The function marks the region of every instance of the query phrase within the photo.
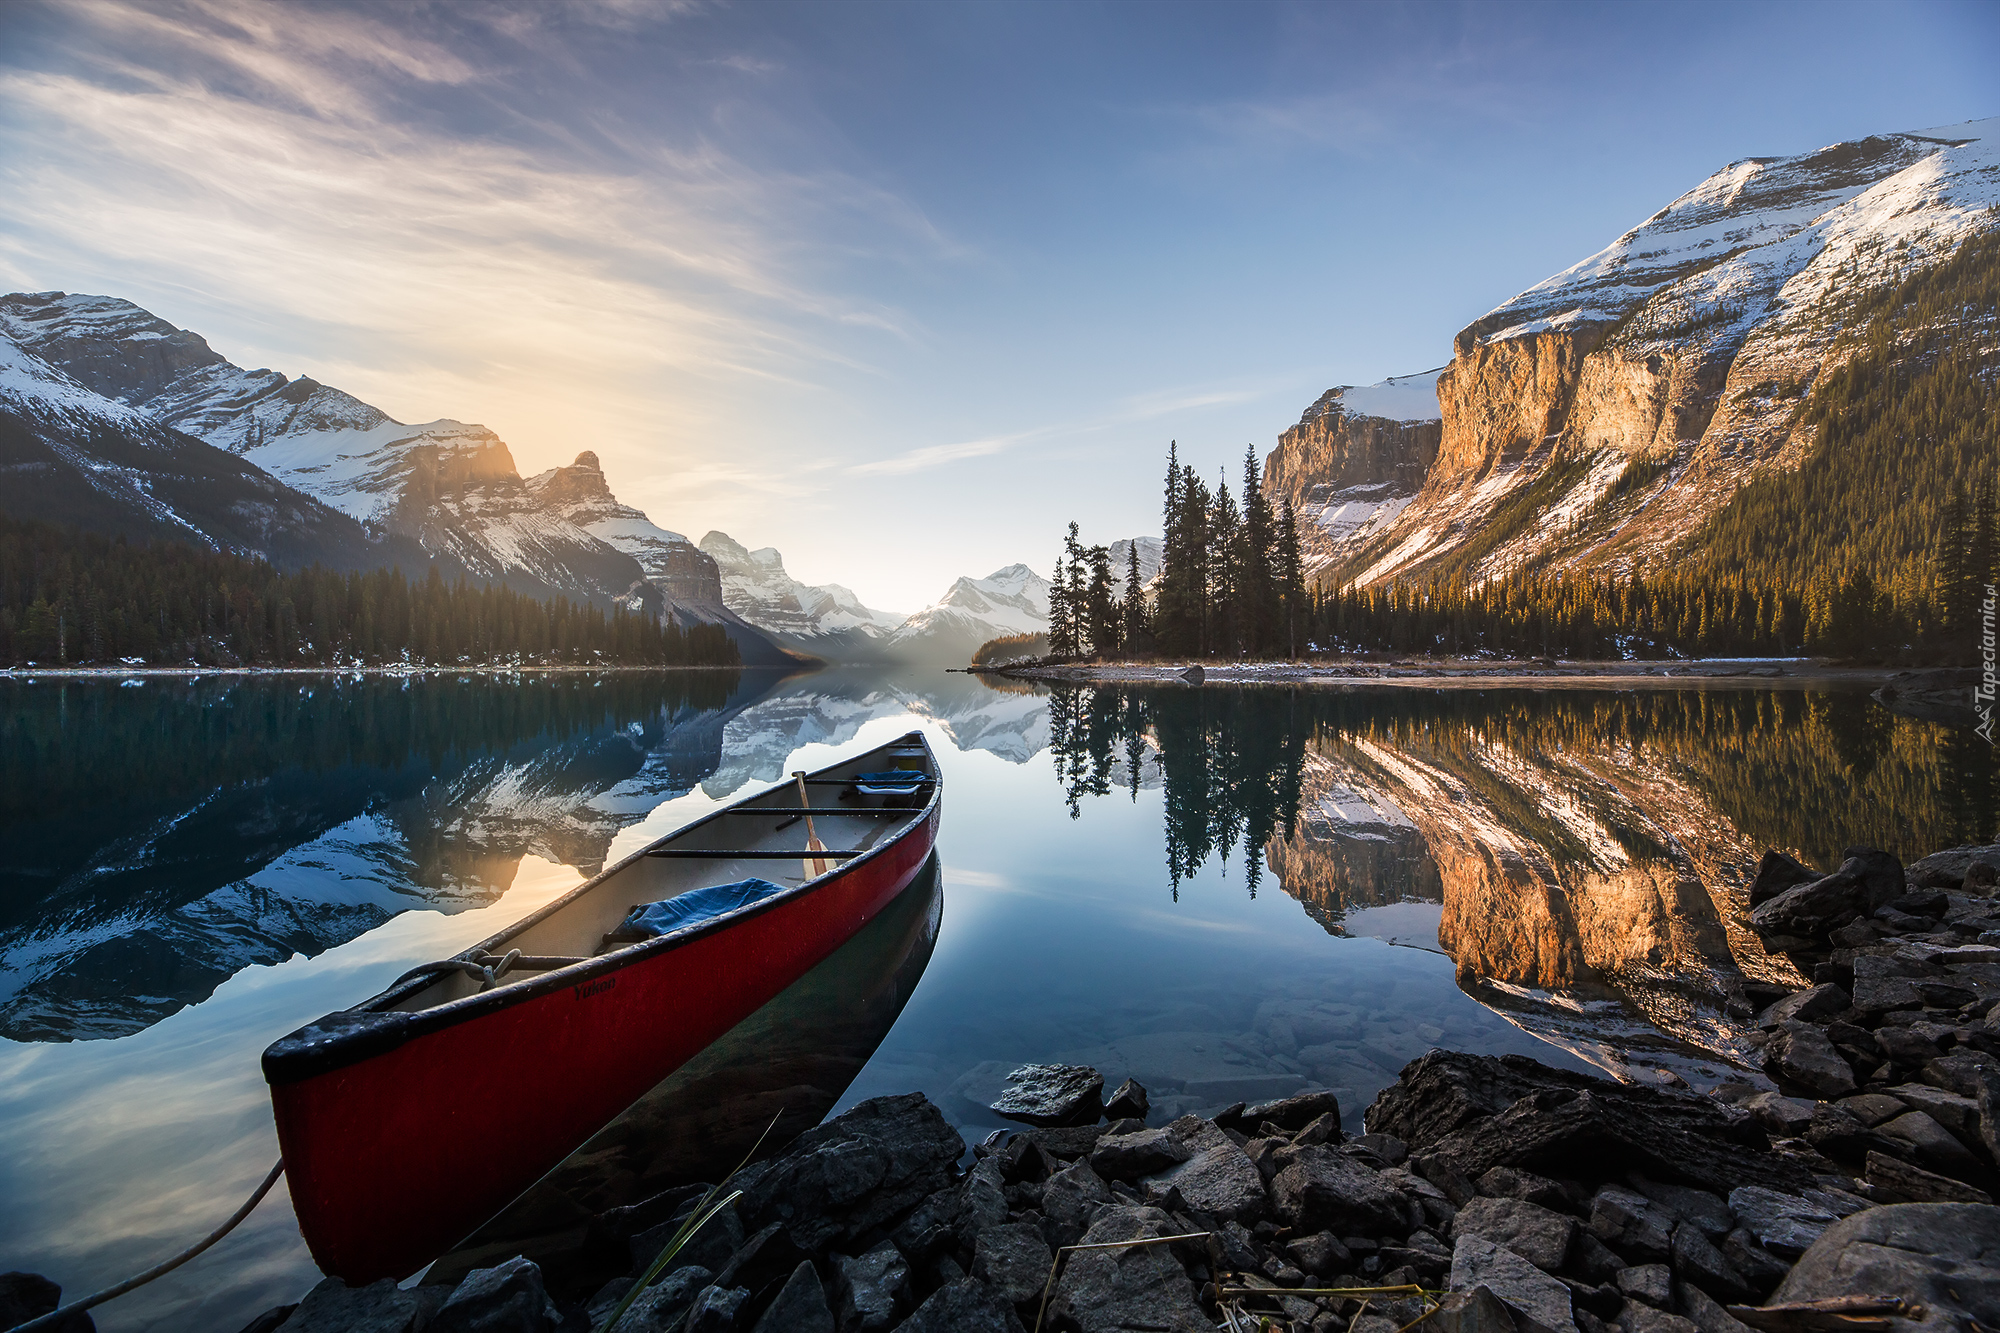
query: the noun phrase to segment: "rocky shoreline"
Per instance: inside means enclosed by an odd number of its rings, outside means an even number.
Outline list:
[[[616,1327],[634,1333],[816,1333],[1268,1330],[1402,1333],[1415,1323],[1447,1333],[1897,1333],[2000,1328],[2000,899],[2000,846],[1955,848],[1909,865],[1862,847],[1826,876],[1772,851],[1752,884],[1750,926],[1812,979],[1804,989],[1753,988],[1765,1069],[1703,1095],[1555,1070],[1530,1059],[1433,1051],[1410,1063],[1368,1108],[1360,1136],[1343,1134],[1337,1094],[1322,1090],[1149,1125],[1147,1091],[1129,1081],[1106,1096],[1096,1071],[1076,1066],[1024,1066],[992,1108],[1024,1128],[994,1133],[973,1149],[920,1093],[867,1100],[725,1182],[735,1197],[634,1297],[632,1289],[710,1192],[690,1185],[594,1217],[570,1254],[509,1258],[448,1284],[351,1288],[332,1278],[243,1333],[585,1333],[633,1296]],[[29,1291],[11,1274],[0,1280],[0,1315],[53,1309],[52,1283]]]

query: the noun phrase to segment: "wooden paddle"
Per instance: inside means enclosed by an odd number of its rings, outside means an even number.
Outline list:
[[[807,852],[823,852],[827,850],[816,834],[812,817],[809,813],[805,818],[808,831]],[[825,873],[828,867],[825,859],[813,858],[803,862],[807,878],[813,878]],[[793,773],[798,785],[802,808],[809,808],[811,803],[808,797],[805,781],[807,774],[803,769]]]

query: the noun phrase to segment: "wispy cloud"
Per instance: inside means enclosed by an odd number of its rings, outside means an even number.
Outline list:
[[[1268,393],[1270,386],[1235,386],[1189,389],[1185,387],[1130,396],[1108,412],[1079,420],[1047,424],[1020,431],[960,442],[916,447],[883,459],[852,465],[847,470],[854,475],[901,475],[923,471],[968,459],[999,454],[1025,444],[1054,439],[1074,439],[1206,408],[1253,401]]]
[[[919,336],[908,314],[828,282],[825,255],[847,236],[897,237],[915,262],[950,258],[952,247],[923,214],[882,186],[829,168],[786,169],[754,164],[693,130],[623,139],[592,124],[533,124],[540,111],[506,86],[504,66],[377,17],[429,11],[333,9],[195,0],[159,4],[78,0],[61,11],[73,33],[60,58],[0,70],[0,131],[10,139],[6,189],[0,191],[0,281],[34,288],[89,282],[116,295],[183,296],[161,312],[191,324],[203,311],[235,311],[232,326],[268,329],[268,343],[219,350],[331,379],[409,420],[454,410],[506,418],[516,444],[542,433],[586,437],[588,447],[709,448],[702,431],[747,384],[793,393],[870,366],[870,346]],[[564,8],[571,21],[612,28],[674,19],[691,6],[634,2]],[[547,6],[475,7],[488,26],[546,21]],[[487,108],[475,133],[463,128],[473,106],[411,109],[416,87]],[[581,134],[594,136],[601,152],[545,149]]]

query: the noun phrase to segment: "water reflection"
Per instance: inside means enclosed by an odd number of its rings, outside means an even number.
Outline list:
[[[1435,944],[1453,957],[1466,991],[1535,1034],[1621,1076],[1653,1070],[1709,1082],[1755,1061],[1742,1021],[1750,1012],[1744,981],[1798,982],[1788,961],[1767,954],[1743,924],[1747,883],[1767,845],[1831,867],[1846,844],[1869,843],[1909,856],[1991,835],[1996,817],[1994,758],[1961,726],[1894,715],[1861,694],[1406,691],[1354,692],[1317,689],[1071,689],[1050,704],[1056,767],[1073,817],[1083,796],[1108,794],[1119,758],[1156,752],[1165,788],[1165,876],[1173,893],[1190,868],[1241,843],[1247,888],[1254,895],[1264,867],[1329,930]]]
[[[0,1035],[22,1042],[127,1036],[201,999],[244,967],[323,953],[416,906],[449,913],[498,901],[529,854],[595,873],[617,831],[717,770],[725,723],[753,698],[736,673],[686,672],[650,676],[313,680],[304,686],[245,680],[153,680],[136,689],[104,683],[0,683],[0,981]]]
[[[1350,1123],[1403,1064],[1434,1044],[1635,1072],[1727,1070],[1742,981],[1776,967],[1731,925],[1747,869],[1767,844],[1825,863],[1848,841],[1873,841],[1907,855],[1993,833],[1993,753],[1964,727],[1892,716],[1861,698],[1778,693],[1639,694],[1258,689],[1044,690],[934,672],[824,672],[787,678],[761,672],[413,680],[0,683],[0,1196],[0,1266],[42,1270],[77,1291],[141,1270],[229,1212],[277,1155],[257,1055],[271,1039],[495,931],[607,863],[757,785],[924,727],[946,771],[941,856],[953,910],[858,970],[859,1007],[807,996],[791,1019],[754,1038],[805,1108],[921,1089],[974,1139],[1000,1123],[983,1105],[998,1078],[1024,1060],[1075,1060],[1148,1083],[1161,1116],[1322,1084],[1338,1089]],[[778,1096],[720,1050],[672,1081],[656,1133],[633,1118],[506,1226],[560,1228],[573,1210],[703,1168]],[[98,1313],[103,1330],[231,1328],[307,1289],[316,1275],[283,1199],[275,1196],[235,1235],[185,1268]]]

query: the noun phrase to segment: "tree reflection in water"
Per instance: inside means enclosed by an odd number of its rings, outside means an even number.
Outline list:
[[[1755,1063],[1743,1021],[1754,1011],[1754,983],[1796,983],[1790,962],[1767,954],[1745,925],[1747,884],[1764,849],[1775,846],[1830,869],[1849,845],[1883,846],[1907,861],[1942,847],[1993,840],[1997,810],[1994,752],[1962,721],[1900,716],[1864,695],[1778,691],[1488,691],[1209,686],[1068,689],[1050,702],[1055,768],[1074,818],[1090,796],[1162,786],[1167,877],[1172,894],[1210,858],[1230,859],[1240,841],[1251,894],[1265,869],[1331,933],[1379,933],[1366,913],[1407,926],[1424,903],[1465,990],[1517,1022],[1612,1069],[1624,1068],[1637,1049],[1662,1041],[1744,1068]]]

